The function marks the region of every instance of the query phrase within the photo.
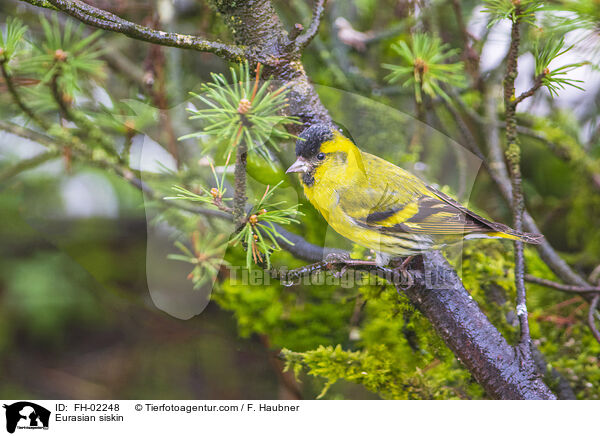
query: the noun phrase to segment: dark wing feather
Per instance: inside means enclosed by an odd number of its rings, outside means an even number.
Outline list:
[[[530,243],[540,243],[541,235],[520,233],[502,224],[492,222],[471,211],[447,195],[427,185],[410,173],[384,160],[370,154],[362,153],[367,173],[367,186],[355,189],[343,196],[344,200],[340,202],[340,207],[347,217],[362,227],[390,235],[410,234],[443,238],[461,237],[473,233],[492,234],[496,236],[506,237],[510,235]]]

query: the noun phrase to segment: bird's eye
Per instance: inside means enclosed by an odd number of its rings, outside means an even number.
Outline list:
[[[325,158],[325,154],[321,152],[321,153],[318,154],[317,157],[318,160],[324,160]]]

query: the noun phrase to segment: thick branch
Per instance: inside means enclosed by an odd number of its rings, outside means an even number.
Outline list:
[[[460,279],[439,252],[424,254],[424,272],[442,280],[438,286],[426,282],[407,290],[406,294],[431,322],[438,333],[449,347],[490,395],[499,399],[555,399],[554,395],[529,366],[523,366],[513,349],[488,319],[464,287]]]
[[[48,2],[61,11],[77,19],[82,22],[101,29],[124,34],[132,38],[156,44],[213,53],[219,56],[235,61],[242,61],[245,56],[245,48],[216,41],[210,41],[200,37],[156,30],[123,19],[109,12],[89,5],[79,0],[48,0]],[[31,0],[21,0],[38,6],[39,2]]]
[[[245,209],[247,197],[246,196],[246,175],[247,153],[247,145],[244,139],[237,144],[236,155],[236,159],[234,173],[234,190],[235,188],[234,197],[233,215],[237,226],[242,226],[245,222],[246,216]]]
[[[424,255],[422,269],[409,269],[414,285],[403,291],[413,304],[429,319],[438,333],[449,347],[493,399],[556,399],[539,377],[522,366],[513,349],[488,319],[464,287],[460,279],[440,253],[434,252]],[[304,275],[346,267],[356,270],[370,272],[397,284],[397,271],[375,265],[371,262],[351,260],[344,261],[324,261],[298,269],[285,272],[280,278],[288,282],[297,280]]]

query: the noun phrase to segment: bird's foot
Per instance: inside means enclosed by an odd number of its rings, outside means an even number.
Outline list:
[[[326,267],[334,277],[339,278],[343,276],[347,269],[347,263],[351,261],[350,255],[348,253],[340,252],[331,252],[326,255],[324,260],[326,264]],[[336,270],[336,265],[342,265],[340,269]]]
[[[401,264],[394,269],[394,271],[399,273],[402,277],[401,284],[396,285],[397,289],[401,289],[404,291],[410,288],[414,285],[414,279],[408,270],[409,265],[414,258],[414,256],[408,256],[403,260]],[[404,285],[402,284],[407,283]]]
[[[324,260],[327,264],[344,263],[350,260],[351,260],[350,256],[348,253],[342,252],[330,252],[325,256]]]
[[[333,252],[326,255],[324,261],[328,266],[332,266],[335,264],[343,264],[346,266],[373,265],[376,265],[376,262],[368,260],[353,259],[346,253]]]

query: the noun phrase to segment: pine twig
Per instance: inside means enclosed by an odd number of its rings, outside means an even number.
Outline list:
[[[36,167],[43,163],[60,156],[60,151],[56,149],[50,149],[31,158],[22,160],[0,172],[0,192],[9,185],[4,183],[22,172],[23,172]]]
[[[188,212],[228,220],[232,220],[232,215],[221,210],[217,210],[198,207],[193,207],[180,203],[175,203],[169,202],[161,197],[149,186],[138,177],[133,170],[119,163],[114,162],[96,157],[92,157],[92,153],[85,147],[83,143],[73,141],[65,143],[57,144],[54,139],[43,134],[10,122],[0,120],[0,130],[5,131],[40,144],[48,148],[49,152],[55,149],[59,151],[66,147],[70,147],[73,151],[75,157],[92,166],[100,168],[104,170],[111,171],[121,177],[134,187],[138,189],[149,197],[153,199],[162,201],[170,205],[174,205],[179,209]],[[68,141],[68,138],[64,138],[60,141]],[[77,136],[72,139],[78,140]]]
[[[533,86],[528,90],[520,94],[517,98],[513,100],[513,104],[515,107],[521,102],[527,98],[533,96],[536,91],[543,85],[543,80],[546,75],[547,74],[543,72],[535,77]]]
[[[87,24],[101,29],[124,34],[132,38],[156,44],[185,49],[191,49],[203,52],[209,52],[233,61],[240,61],[246,56],[245,47],[226,44],[215,41],[210,41],[200,37],[156,30],[123,19],[114,14],[87,4],[79,0],[46,0],[55,8]],[[40,6],[39,1],[33,0],[21,0],[36,6]]]
[[[125,162],[123,157],[116,152],[109,138],[99,129],[97,125],[92,122],[84,115],[74,111],[70,104],[65,100],[64,95],[58,83],[59,75],[57,72],[52,78],[50,82],[50,87],[53,98],[57,104],[62,117],[76,124],[79,128],[76,135],[97,143],[110,155],[114,157],[122,163]]]
[[[5,59],[0,62],[0,69],[7,88],[15,104],[31,119],[35,122],[46,131],[49,127],[48,123],[44,120],[36,115],[31,108],[28,107],[22,99],[15,86],[12,80],[12,77],[8,71],[6,65],[7,61]]]

